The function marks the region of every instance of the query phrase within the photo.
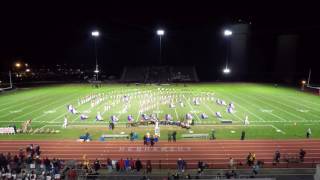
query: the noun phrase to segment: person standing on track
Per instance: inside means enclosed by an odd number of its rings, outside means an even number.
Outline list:
[[[306,154],[306,151],[302,149],[301,148],[299,154],[300,162],[304,162],[304,158]]]

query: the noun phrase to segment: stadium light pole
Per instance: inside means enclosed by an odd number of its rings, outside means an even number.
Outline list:
[[[97,49],[97,42],[96,44],[97,39],[100,35],[99,31],[95,30],[96,31],[92,31],[91,34],[94,39],[94,43],[95,55],[95,60],[96,64],[95,67],[96,65],[94,72],[95,74],[96,72],[96,80],[98,80],[99,69],[98,64]]]
[[[229,74],[231,71],[229,67],[228,66],[229,56],[230,46],[230,42],[229,38],[232,36],[233,32],[231,30],[227,29],[225,30],[224,31],[224,35],[227,39],[228,41],[227,47],[226,62],[226,66],[223,70],[224,75],[225,74]]]
[[[157,32],[156,32],[159,37],[159,52],[160,50],[159,54],[160,52],[160,58],[159,56],[160,60],[160,64],[162,64],[162,48],[161,39],[162,37],[165,33],[166,32],[162,29],[158,29]]]

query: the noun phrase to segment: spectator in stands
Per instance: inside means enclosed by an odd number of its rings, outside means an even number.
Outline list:
[[[135,162],[132,158],[131,156],[130,161],[130,166],[132,171],[135,170]]]
[[[124,171],[125,169],[125,163],[123,159],[122,158],[118,161],[119,163],[119,169],[120,171]]]
[[[232,170],[231,173],[231,174],[233,178],[237,178],[238,177],[236,172],[234,171],[236,170]]]
[[[149,159],[146,164],[146,173],[148,174],[152,172],[152,167],[151,162]]]
[[[275,163],[279,163],[280,161],[280,159],[281,155],[279,150],[276,150],[274,157],[274,159]]]
[[[249,151],[249,155],[247,157],[247,164],[248,166],[252,166],[254,162],[255,158],[253,154],[250,152]]]
[[[18,157],[19,155],[19,160],[20,162],[24,161],[25,155],[24,150],[23,152],[23,148],[20,148],[19,153]]]
[[[127,158],[124,162],[125,162],[125,167],[126,171],[130,171],[131,167],[130,165],[130,161],[128,157]]]
[[[35,150],[35,152],[36,156],[40,156],[40,152],[41,154],[40,149],[40,145],[36,145]]]
[[[199,161],[198,164],[198,172],[199,174],[202,173],[205,167],[204,163],[201,161]]]
[[[300,162],[304,162],[304,158],[306,154],[306,151],[302,149],[301,148],[299,154]]]
[[[51,165],[51,163],[49,159],[48,158],[47,156],[43,161],[45,166],[46,171],[50,171],[51,169],[50,163]]]
[[[180,173],[183,172],[184,172],[184,162],[180,157],[177,162],[177,166],[178,170]]]
[[[140,158],[138,158],[135,163],[135,166],[138,173],[143,167],[141,161],[138,159]]]
[[[70,170],[69,169],[68,176],[68,180],[76,180],[77,176],[76,170],[73,168]]]
[[[97,171],[101,168],[101,165],[99,160],[97,158],[94,162],[93,167],[94,165],[94,170]]]
[[[113,171],[112,170],[112,162],[110,158],[107,158],[107,162],[106,165],[109,172]]]
[[[252,167],[253,176],[256,176],[258,173],[260,168],[258,164],[254,164]]]
[[[231,156],[229,159],[229,167],[230,169],[234,169],[234,160]]]

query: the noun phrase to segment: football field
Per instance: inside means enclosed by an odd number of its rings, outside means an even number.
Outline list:
[[[170,114],[173,121],[184,121],[187,113],[191,114],[194,122],[190,130],[175,126],[160,126],[161,139],[166,139],[168,131],[178,131],[178,139],[181,134],[191,134],[210,133],[213,128],[218,139],[239,139],[242,129],[246,132],[246,139],[290,139],[305,138],[307,129],[312,128],[312,138],[320,138],[320,97],[291,88],[264,84],[238,83],[203,83],[199,84],[174,84],[162,85],[104,84],[99,88],[95,88],[88,84],[49,85],[40,87],[22,88],[9,92],[1,92],[0,97],[0,127],[6,127],[10,125],[16,125],[19,129],[22,123],[32,118],[31,129],[29,133],[19,133],[15,135],[0,135],[0,139],[76,139],[87,131],[91,134],[95,141],[103,134],[128,134],[132,131],[137,132],[140,139],[147,131],[154,135],[154,125],[125,128],[130,114],[135,121],[141,121],[141,114],[153,115],[164,121],[166,114]],[[108,128],[111,115],[118,119],[115,129],[111,132]],[[74,106],[78,113],[74,114],[68,111],[67,105]],[[231,113],[226,110],[231,102],[234,106],[233,112]],[[62,128],[65,116],[68,120],[68,128]],[[243,121],[247,115],[250,124],[245,126]],[[103,121],[96,121],[97,113],[102,116]],[[81,114],[88,116],[84,121],[79,118]],[[217,104],[218,99],[224,101],[226,105]],[[216,117],[216,112],[220,112],[222,117]],[[233,123],[221,123],[227,120]],[[203,114],[209,117],[204,119]]]

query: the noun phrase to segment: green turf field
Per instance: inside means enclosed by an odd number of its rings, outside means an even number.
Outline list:
[[[61,133],[36,133],[9,135],[0,135],[0,139],[76,139],[87,130],[96,141],[101,134],[119,134],[124,131],[127,135],[131,131],[139,132],[139,138],[148,131],[153,134],[155,129],[151,126],[145,127],[126,128],[127,117],[130,113],[136,120],[141,118],[141,113],[149,114],[156,114],[160,119],[164,119],[165,114],[171,114],[174,120],[184,120],[186,113],[192,113],[195,124],[192,128],[193,133],[209,133],[214,127],[217,139],[239,139],[241,131],[245,130],[247,139],[274,139],[305,138],[306,130],[310,127],[312,131],[312,138],[320,138],[320,100],[318,96],[302,92],[296,89],[262,84],[238,83],[215,83],[213,84],[190,84],[185,87],[181,84],[177,84],[159,86],[155,85],[140,85],[106,84],[99,88],[94,88],[87,84],[52,85],[50,86],[20,89],[10,92],[4,92],[0,94],[0,127],[5,127],[14,124],[19,127],[25,120],[32,119],[32,130],[45,130],[52,129],[59,130]],[[182,134],[189,133],[189,130],[170,126],[161,126],[161,138],[166,140],[168,131],[178,131],[178,137]],[[77,102],[89,95],[100,95],[102,101],[93,107],[90,102],[82,104]],[[89,119],[81,121],[79,115],[73,115],[67,111],[67,104],[72,104],[80,112],[88,115]],[[233,102],[235,106],[235,113],[231,114],[226,111],[226,106],[216,104],[218,98],[228,103]],[[111,114],[119,118],[119,122],[112,133],[108,128]],[[233,120],[233,124],[222,124],[214,114],[219,111],[222,115],[222,119]],[[94,120],[98,111],[102,114],[104,121],[100,122]],[[247,114],[251,125],[245,127],[242,122]],[[66,129],[62,128],[65,115],[70,123]],[[200,113],[208,114],[209,119],[201,119]],[[193,98],[199,98],[200,105],[194,105]],[[123,95],[129,96],[128,104],[123,101]],[[174,104],[176,108],[169,108],[170,103]],[[110,108],[105,112],[106,104]],[[185,107],[179,106],[181,101]]]

